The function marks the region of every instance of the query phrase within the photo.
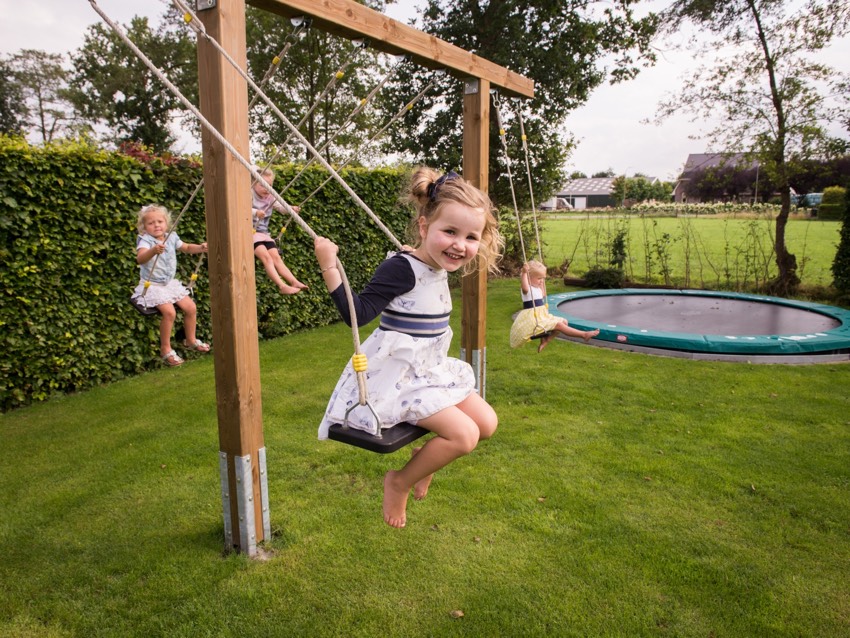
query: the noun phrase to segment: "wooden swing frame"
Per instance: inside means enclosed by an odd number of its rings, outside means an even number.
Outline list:
[[[265,464],[253,252],[245,203],[250,197],[250,176],[218,140],[205,130],[202,136],[210,289],[222,490],[226,542],[232,548],[253,555],[259,542],[270,536]],[[463,130],[463,178],[487,193],[490,119],[489,97],[491,85],[507,95],[531,98],[535,91],[531,80],[350,0],[249,0],[250,5],[287,18],[309,16],[314,27],[345,38],[368,38],[373,49],[392,54],[406,54],[425,68],[440,69],[464,81]],[[204,116],[242,156],[249,156],[247,83],[211,44],[199,38],[198,49],[200,111]],[[485,394],[486,268],[463,277],[461,357],[474,367],[479,394]],[[196,0],[197,13],[207,33],[246,69],[245,0]]]

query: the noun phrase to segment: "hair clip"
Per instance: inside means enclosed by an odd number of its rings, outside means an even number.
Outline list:
[[[460,178],[459,174],[452,170],[441,176],[434,182],[429,185],[427,191],[430,202],[434,202],[437,196],[439,188],[448,181],[451,181]]]

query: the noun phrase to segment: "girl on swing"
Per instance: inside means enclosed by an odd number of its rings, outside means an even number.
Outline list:
[[[384,477],[383,518],[387,524],[398,529],[406,525],[406,506],[410,490],[419,501],[426,496],[434,472],[473,450],[481,439],[492,437],[499,423],[495,411],[476,393],[474,372],[469,364],[447,356],[452,336],[449,320],[452,306],[447,279],[449,272],[474,270],[479,265],[493,271],[503,244],[493,206],[486,195],[453,172],[441,176],[431,168],[421,167],[414,172],[405,199],[416,209],[412,227],[416,239],[413,250],[394,254],[380,264],[364,290],[354,297],[358,325],[365,325],[380,315],[380,325],[362,345],[362,351],[368,358],[368,401],[384,428],[404,421],[426,428],[436,435],[417,450],[402,469],[388,471]],[[319,439],[326,439],[330,424],[345,422],[347,409],[359,401],[357,377],[349,361],[332,395],[319,430]],[[325,237],[315,239],[315,252],[325,283],[344,321],[351,325],[349,310],[336,260],[338,247]],[[375,417],[366,409],[359,424],[354,411],[349,417],[349,426],[370,429]]]
[[[557,318],[549,313],[546,305],[544,289],[547,272],[545,265],[538,261],[532,260],[523,265],[520,278],[523,309],[517,316],[510,331],[510,344],[512,348],[518,348],[536,336],[540,338],[538,353],[542,351],[559,333],[569,336],[581,338],[586,342],[599,334],[599,330],[583,331],[570,327],[565,319]]]
[[[262,169],[255,167],[264,179],[253,184],[252,191],[252,221],[254,228],[253,244],[255,256],[260,260],[269,276],[283,294],[288,295],[295,294],[308,287],[296,278],[282,260],[275,241],[269,233],[269,225],[272,213],[276,211],[283,213],[285,209],[274,197],[270,192],[267,187],[272,185],[275,177],[274,172],[269,168]],[[296,206],[292,209],[297,213],[301,209]]]
[[[172,223],[170,213],[165,207],[153,204],[142,207],[138,213],[137,226],[138,234],[136,260],[140,267],[140,280],[131,297],[140,301],[145,307],[157,307],[160,314],[160,342],[161,358],[164,364],[171,367],[182,365],[185,361],[171,347],[171,335],[176,316],[175,305],[183,311],[185,339],[182,345],[189,350],[205,353],[210,352],[210,346],[196,338],[197,309],[188,289],[175,277],[177,264],[176,252],[195,254],[207,252],[207,243],[191,244],[183,242],[174,231],[169,233]]]

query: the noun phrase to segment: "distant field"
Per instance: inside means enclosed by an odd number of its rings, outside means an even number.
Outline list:
[[[585,215],[546,219],[541,222],[541,232],[547,266],[560,266],[566,258],[571,260],[569,274],[580,277],[594,264],[609,265],[612,240],[621,229],[625,230],[627,242],[627,274],[630,280],[646,283],[665,283],[665,269],[669,284],[701,287],[742,289],[775,276],[773,245],[774,223],[772,218],[660,217],[597,217]],[[832,280],[831,267],[839,240],[840,222],[792,218],[787,226],[786,239],[789,250],[797,257],[799,275],[805,285],[829,285]]]

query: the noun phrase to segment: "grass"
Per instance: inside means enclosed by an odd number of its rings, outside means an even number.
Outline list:
[[[571,259],[569,275],[580,276],[598,262],[608,266],[611,238],[624,223],[629,237],[627,273],[630,279],[646,283],[664,283],[663,267],[666,259],[669,279],[676,285],[730,289],[745,289],[754,283],[775,276],[776,271],[773,244],[774,222],[769,218],[690,217],[582,216],[571,215],[549,218],[542,222],[547,264],[558,267],[566,259]],[[831,267],[838,246],[840,222],[791,218],[786,230],[787,247],[797,256],[799,274],[805,286],[829,286],[832,281]]]
[[[407,529],[394,531],[380,520],[381,476],[407,459],[407,450],[384,456],[316,439],[316,429],[330,391],[351,349],[350,333],[339,324],[260,344],[273,537],[268,562],[223,552],[214,371],[211,357],[1,415],[3,454],[0,463],[0,636],[406,636],[850,636],[850,415],[850,365],[774,366],[667,359],[556,341],[539,357],[531,346],[512,352],[505,343],[518,300],[517,280],[493,281],[488,296],[488,398],[500,416],[500,429],[492,440],[438,474],[427,500],[409,505]]]

